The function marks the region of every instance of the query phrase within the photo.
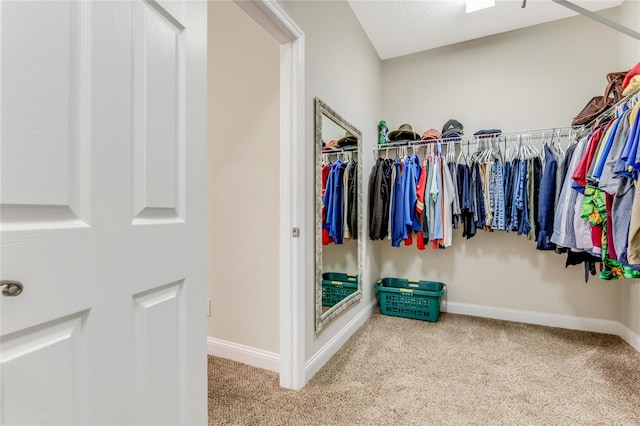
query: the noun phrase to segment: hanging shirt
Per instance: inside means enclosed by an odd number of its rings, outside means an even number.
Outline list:
[[[596,154],[596,157],[592,164],[592,170],[589,174],[588,179],[589,180],[597,184],[600,180],[607,159],[610,152],[619,129],[621,130],[623,126],[619,126],[624,121],[620,118],[616,118],[612,123],[602,140]]]
[[[418,200],[417,195],[417,188],[421,170],[420,161],[417,155],[413,154],[405,160],[402,183],[403,185],[403,200],[404,204],[403,209],[404,224],[408,229],[408,234],[412,231],[421,231],[422,229],[420,220],[416,213],[416,204]]]
[[[415,209],[415,215],[419,218],[421,225],[421,230],[418,231],[416,245],[419,250],[425,250],[425,231],[427,230],[425,217],[425,195],[427,176],[428,171],[426,158],[424,158],[416,190],[417,199]]]
[[[622,176],[617,179],[619,183],[612,205],[611,213],[613,234],[614,245],[619,256],[618,259],[623,263],[639,263],[627,258],[629,254],[628,246],[633,229],[634,216],[635,195],[636,189],[632,179],[626,176]],[[623,253],[627,255],[622,257]]]
[[[614,170],[615,174],[622,176],[622,175],[626,176],[633,177],[634,165],[637,154],[638,140],[640,137],[640,115],[638,112],[640,109],[640,102],[638,102],[631,111],[630,118],[631,127],[627,136],[625,143]]]
[[[346,216],[347,228],[349,231],[351,238],[355,240],[359,237],[358,232],[358,167],[357,162],[351,161],[346,174],[348,174],[347,187],[347,207]]]
[[[491,173],[490,190],[491,197],[490,204],[491,208],[493,211],[493,220],[491,225],[491,229],[496,230],[505,230],[506,225],[505,216],[504,187],[504,179],[503,174],[504,168],[500,160],[496,159],[494,161]]]
[[[626,142],[630,128],[630,124],[629,120],[631,111],[626,111],[620,118],[618,121],[618,130],[614,136],[608,153],[602,162],[602,170],[599,178],[598,187],[610,194],[614,194],[617,190],[620,181],[614,170]]]
[[[326,223],[322,226],[329,229],[329,236],[333,238],[336,244],[342,244],[344,232],[344,201],[343,176],[346,164],[339,160],[332,165],[329,179],[327,183],[328,188],[325,194],[325,198],[324,203],[327,208]]]
[[[545,144],[544,148],[545,162],[545,166],[540,185],[540,190],[538,198],[538,221],[540,226],[540,230],[537,240],[537,250],[552,250],[556,247],[551,243],[550,239],[553,232],[553,219],[555,208],[555,183],[557,168],[557,163],[556,158],[549,146]]]
[[[572,188],[573,180],[571,177],[583,155],[589,140],[588,136],[582,139],[576,146],[571,155],[571,161],[568,166],[566,175],[556,209],[554,217],[554,230],[551,238],[551,242],[561,247],[572,248],[576,249],[575,232],[573,223],[574,221],[574,214],[576,201],[578,192]]]
[[[375,166],[374,164],[369,181],[369,236],[371,240],[382,240],[387,237],[389,230],[389,223],[392,183],[391,182],[392,161],[388,159],[377,158]]]
[[[474,198],[476,202],[477,209],[476,207],[477,214],[476,227],[482,229],[486,224],[486,212],[484,200],[484,195],[483,191],[480,167],[479,163],[475,162],[473,172],[475,183],[475,189],[476,193]]]
[[[399,158],[394,161],[393,166],[395,173],[395,177],[393,185],[393,197],[391,207],[391,232],[392,246],[399,247],[401,242],[407,238],[403,209],[404,205],[402,185],[402,172],[401,161]]]
[[[343,239],[351,239],[351,233],[349,228],[347,211],[349,210],[349,183],[348,185],[349,177],[349,170],[351,163],[349,162],[345,162],[345,169],[343,173],[343,185],[342,187],[344,192],[343,197],[345,210],[343,212]]]
[[[628,249],[626,255],[628,259],[628,263],[640,266],[640,184],[635,186],[635,194],[632,207],[630,224],[628,230]]]
[[[574,212],[573,229],[575,237],[575,248],[581,250],[588,250],[592,251],[594,248],[594,241],[592,237],[592,226],[587,220],[583,219],[582,214],[585,195],[578,192],[574,208]],[[598,240],[595,247],[599,249],[601,246]],[[595,252],[599,252],[597,249]]]
[[[441,156],[437,156],[433,161],[434,167],[429,196],[430,198],[430,202],[433,206],[433,236],[432,238],[435,249],[440,240],[442,240],[444,236],[442,210],[442,165]]]
[[[471,188],[472,183],[470,169],[467,164],[458,164],[458,187],[459,197],[461,201],[461,205],[463,229],[463,237],[469,239],[476,235],[476,231],[472,199]]]
[[[517,224],[517,235],[527,234],[531,228],[529,220],[527,183],[528,185],[527,177],[528,169],[526,160],[520,160],[518,166],[519,170],[518,173],[517,190],[514,202],[514,206],[512,214],[514,215],[514,228]]]
[[[533,196],[529,198],[530,208],[531,214],[530,216],[531,226],[533,229],[533,236],[529,239],[537,240],[540,232],[540,225],[538,222],[538,197],[540,194],[540,182],[542,179],[542,159],[537,156],[533,158]]]
[[[485,229],[490,229],[492,224],[493,218],[493,207],[491,204],[491,196],[490,187],[491,177],[492,163],[486,163],[481,166],[481,171],[484,177],[482,181],[482,186],[484,198],[485,212]]]
[[[451,177],[454,190],[453,202],[452,209],[452,224],[453,228],[457,229],[461,220],[461,209],[458,189],[457,174],[457,170],[458,166],[455,161],[450,161],[447,165]]]
[[[596,129],[590,136],[585,152],[581,157],[572,175],[574,182],[571,187],[583,193],[587,183],[587,173],[599,144],[600,140],[606,129],[601,126]]]
[[[443,247],[449,247],[452,245],[453,223],[453,213],[456,196],[456,192],[452,176],[448,165],[444,164],[443,167],[443,189],[442,193],[444,210],[443,211],[443,231],[444,229]]]

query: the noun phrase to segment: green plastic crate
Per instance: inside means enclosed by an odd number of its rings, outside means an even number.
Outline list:
[[[440,297],[446,293],[446,284],[439,282],[431,281],[411,280],[399,278],[383,278],[376,283],[375,287],[379,293],[380,310],[381,314],[434,322],[438,320],[440,309]]]
[[[329,272],[322,274],[322,305],[328,307],[333,306],[351,294],[357,291],[358,287],[358,280],[357,275],[346,274],[342,273]]]

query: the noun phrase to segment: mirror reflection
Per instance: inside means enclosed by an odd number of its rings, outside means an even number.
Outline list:
[[[359,281],[361,266],[359,249],[362,229],[361,209],[361,165],[357,162],[361,146],[361,133],[320,100],[316,98],[316,147],[317,152],[316,216],[316,332],[343,310],[361,298],[361,289]]]

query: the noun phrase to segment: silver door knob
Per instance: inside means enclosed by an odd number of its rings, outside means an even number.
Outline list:
[[[0,287],[6,287],[2,290],[2,294],[5,296],[13,297],[21,294],[23,290],[23,284],[18,281],[12,280],[0,280]]]

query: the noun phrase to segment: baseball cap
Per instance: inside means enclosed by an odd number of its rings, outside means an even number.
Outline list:
[[[423,133],[421,140],[425,141],[426,140],[437,140],[441,138],[442,136],[440,132],[437,129],[431,128],[429,129]]]
[[[449,119],[445,124],[443,127],[442,132],[442,137],[444,138],[454,133],[456,133],[460,137],[463,133],[463,125],[458,121],[454,119]]]

